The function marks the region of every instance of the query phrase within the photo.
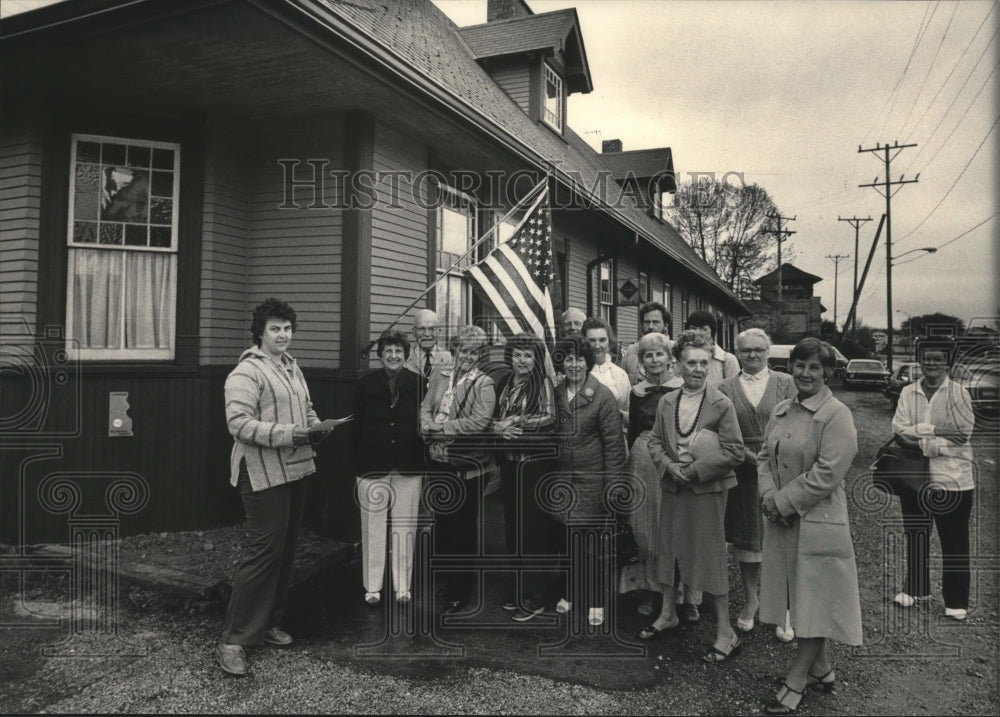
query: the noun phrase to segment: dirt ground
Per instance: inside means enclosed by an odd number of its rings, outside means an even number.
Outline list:
[[[358,566],[346,564],[293,589],[287,629],[297,638],[292,648],[251,650],[252,677],[237,681],[220,674],[210,655],[225,605],[217,601],[182,601],[137,587],[124,589],[114,635],[74,634],[70,626],[89,609],[66,599],[74,592],[59,575],[0,576],[0,712],[228,712],[502,714],[758,714],[786,670],[795,648],[775,640],[772,626],[757,626],[741,655],[721,667],[699,662],[715,630],[708,596],[702,612],[707,617],[639,653],[616,655],[643,623],[625,602],[618,608],[613,640],[582,639],[594,652],[544,657],[538,646],[559,641],[562,624],[530,624],[514,627],[489,598],[473,623],[438,633],[435,644],[459,647],[447,660],[405,653],[420,646],[399,633],[400,615],[362,607]],[[997,474],[998,434],[982,430],[974,437],[978,474],[972,528],[974,572],[970,618],[962,624],[943,617],[938,542],[932,541],[932,602],[904,611],[890,602],[902,582],[898,503],[870,493],[867,468],[878,445],[888,436],[890,415],[886,399],[875,392],[836,391],[853,410],[861,447],[847,484],[861,591],[865,646],[858,648],[832,647],[839,681],[833,695],[807,694],[801,714],[1000,714],[1000,545]],[[121,555],[209,573],[230,571],[239,557],[239,527],[217,531],[141,536],[121,542]],[[731,563],[731,615],[743,607],[737,568]],[[485,576],[486,595],[499,595],[505,587],[500,573]],[[307,535],[302,547],[309,551],[313,538]]]

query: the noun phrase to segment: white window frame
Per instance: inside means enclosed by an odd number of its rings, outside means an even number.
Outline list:
[[[542,118],[544,122],[561,134],[563,130],[563,110],[564,100],[563,81],[560,75],[547,63],[543,63],[544,69],[542,87]],[[554,90],[555,97],[549,97],[549,88],[550,84]]]
[[[600,316],[610,324],[616,289],[615,284],[614,259],[608,258],[601,261],[598,266],[598,280],[597,284],[598,292],[598,306]]]
[[[444,184],[438,184],[441,195],[436,210],[436,232],[434,249],[435,253],[436,277],[440,281],[435,290],[435,309],[449,336],[460,326],[470,323],[472,310],[472,289],[461,273],[462,269],[472,265],[477,258],[470,254],[449,272],[447,271],[461,254],[443,251],[445,212],[451,212],[457,215],[464,214],[466,219],[466,234],[465,253],[469,250],[478,237],[477,228],[477,203],[475,198]],[[452,300],[451,294],[454,289],[460,293],[456,300]],[[441,280],[447,272],[449,278]],[[459,308],[455,311],[456,303]]]
[[[76,360],[108,360],[112,361],[135,360],[174,360],[176,344],[176,298],[178,278],[178,233],[181,144],[105,135],[73,134],[71,140],[69,175],[69,192],[67,226],[67,257],[66,350],[70,358]],[[171,198],[170,247],[115,245],[96,243],[74,243],[74,226],[76,219],[76,189],[78,146],[79,142],[94,142],[104,144],[119,144],[149,148],[151,153],[157,149],[168,149],[173,151],[173,157]],[[127,260],[129,253],[140,252],[172,254],[172,269],[173,281],[165,301],[169,306],[173,331],[167,348],[82,348],[76,338],[74,293],[71,289],[72,267],[70,260],[76,251],[121,251]],[[125,303],[126,282],[121,281],[121,303]],[[105,222],[98,216],[97,236],[100,237],[100,225]],[[148,218],[146,222],[147,228],[154,226],[166,226],[154,224]],[[113,222],[124,226],[129,222]]]

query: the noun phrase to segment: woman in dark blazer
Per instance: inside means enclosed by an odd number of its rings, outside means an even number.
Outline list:
[[[383,367],[360,379],[354,412],[355,434],[355,471],[362,532],[362,572],[366,604],[376,605],[380,602],[387,552],[392,553],[391,574],[397,602],[410,602],[414,547],[424,465],[424,449],[417,425],[422,381],[418,375],[404,369],[411,348],[404,334],[389,328],[380,337],[376,348]],[[391,514],[390,543],[386,543],[386,526]]]
[[[641,640],[651,639],[680,624],[676,609],[677,584],[713,594],[717,622],[716,641],[702,659],[711,663],[724,662],[741,647],[740,639],[733,629],[729,615],[727,556],[724,527],[727,491],[737,483],[734,470],[742,461],[744,449],[733,402],[706,382],[713,350],[712,339],[701,332],[685,331],[680,334],[672,349],[684,384],[680,390],[668,394],[659,402],[648,445],[653,464],[661,471],[660,543],[657,558],[657,575],[662,585],[663,604],[659,618],[638,633]]]
[[[590,372],[594,364],[594,351],[583,337],[567,337],[557,344],[553,360],[556,371],[566,376],[556,389],[556,403],[560,418],[560,472],[568,474],[572,482],[574,502],[568,518],[610,517],[606,499],[606,492],[610,481],[624,474],[626,451],[617,401],[609,389],[598,381]],[[587,557],[585,569],[593,572],[582,580],[573,580],[574,584],[587,585],[586,592],[596,604],[589,606],[588,623],[597,627],[604,623],[604,607],[610,595],[610,566],[600,559],[592,550]],[[563,597],[555,609],[561,613],[569,612],[573,603]]]

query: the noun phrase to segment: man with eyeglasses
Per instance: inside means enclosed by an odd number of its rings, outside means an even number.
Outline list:
[[[765,429],[772,410],[779,402],[797,395],[791,375],[771,371],[768,366],[770,339],[761,328],[749,328],[736,337],[735,344],[741,367],[740,373],[723,381],[718,389],[733,401],[745,448],[744,462],[736,469],[737,485],[728,491],[725,518],[726,541],[732,545],[733,558],[738,562],[744,586],[744,605],[736,623],[737,630],[748,632],[753,629],[759,604],[758,591],[762,550],[763,523],[759,501],[756,463],[757,455],[763,445]],[[776,626],[775,637],[786,643],[795,638],[786,612],[785,624]]]
[[[437,313],[429,309],[420,309],[414,315],[414,321],[412,330],[414,338],[414,346],[404,366],[411,371],[423,377],[425,389],[432,373],[440,368],[451,366],[454,361],[449,351],[438,346],[439,319]]]

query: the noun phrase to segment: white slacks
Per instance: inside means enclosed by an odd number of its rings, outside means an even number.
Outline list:
[[[361,522],[362,552],[362,571],[364,587],[367,592],[381,591],[384,576],[387,553],[392,554],[391,569],[392,584],[397,594],[410,592],[422,479],[420,475],[402,475],[395,470],[386,475],[360,477],[356,479]],[[387,545],[387,526],[391,515],[391,528]]]

